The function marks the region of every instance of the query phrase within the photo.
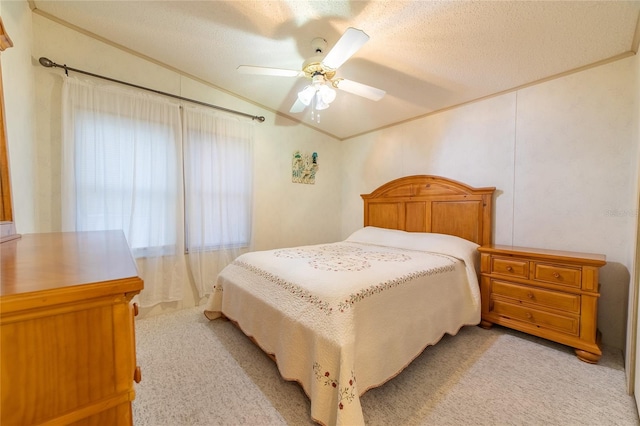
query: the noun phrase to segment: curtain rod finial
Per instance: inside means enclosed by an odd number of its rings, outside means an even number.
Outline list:
[[[56,64],[54,62],[49,59],[44,57],[40,57],[39,60],[39,62],[42,66],[47,67],[52,67]]]

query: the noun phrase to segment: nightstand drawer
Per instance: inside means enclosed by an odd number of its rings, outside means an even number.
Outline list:
[[[491,304],[492,306],[491,312],[500,316],[528,323],[548,329],[554,330],[573,335],[579,335],[579,315],[561,315],[542,311],[511,303],[498,299],[494,299]]]
[[[569,266],[536,262],[534,265],[534,269],[533,280],[538,281],[562,285],[577,288],[581,287],[581,268],[573,268]]]
[[[576,314],[580,314],[580,295],[550,291],[529,286],[525,286],[496,280],[491,280],[491,293],[497,295],[514,299],[521,303],[533,304],[564,311]]]
[[[529,271],[529,263],[525,260],[498,257],[494,256],[491,259],[491,273],[514,277],[512,276],[528,279]]]

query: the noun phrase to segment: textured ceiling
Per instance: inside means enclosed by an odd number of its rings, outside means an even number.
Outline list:
[[[343,139],[487,96],[509,90],[599,62],[617,58],[636,50],[640,1],[320,1],[95,1],[31,0],[31,5],[37,13],[68,23],[139,54],[182,71],[259,105]],[[282,77],[240,74],[236,69],[240,64],[300,70],[305,59],[314,55],[310,40],[319,37],[326,38],[329,50],[349,26],[362,29],[371,39],[338,70],[337,76],[386,90],[386,97],[376,102],[340,90],[330,109],[322,111],[320,124],[311,121],[309,111],[297,114],[288,113],[299,91],[309,83],[305,78]],[[49,58],[64,64],[67,58]],[[277,116],[275,125],[285,125]]]

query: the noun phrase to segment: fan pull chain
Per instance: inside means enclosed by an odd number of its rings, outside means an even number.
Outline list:
[[[315,121],[316,123],[320,124],[320,113],[316,111],[315,106],[317,102],[317,98],[319,95],[317,91],[316,92],[311,101],[311,121]]]

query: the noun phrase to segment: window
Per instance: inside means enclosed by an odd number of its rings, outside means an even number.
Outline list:
[[[97,112],[76,111],[75,122],[75,161],[76,229],[81,231],[122,229],[127,236],[129,244],[136,257],[174,253],[179,239],[176,230],[180,222],[176,206],[179,202],[179,163],[174,160],[179,157],[174,135],[169,126],[140,119],[135,119]]]
[[[207,111],[185,108],[183,114],[184,119],[186,208],[187,220],[187,246],[189,250],[212,250],[247,247],[251,241],[252,175],[252,148],[251,135],[247,126],[235,120]]]
[[[103,86],[66,77],[63,87],[63,132],[62,201],[63,231],[123,230],[135,257],[146,286],[139,298],[142,306],[151,306],[160,302],[181,300],[186,275],[184,250],[189,249],[188,263],[200,297],[210,291],[208,283],[251,242],[252,208],[252,158],[253,124],[201,109],[181,106],[159,97],[111,86]]]

